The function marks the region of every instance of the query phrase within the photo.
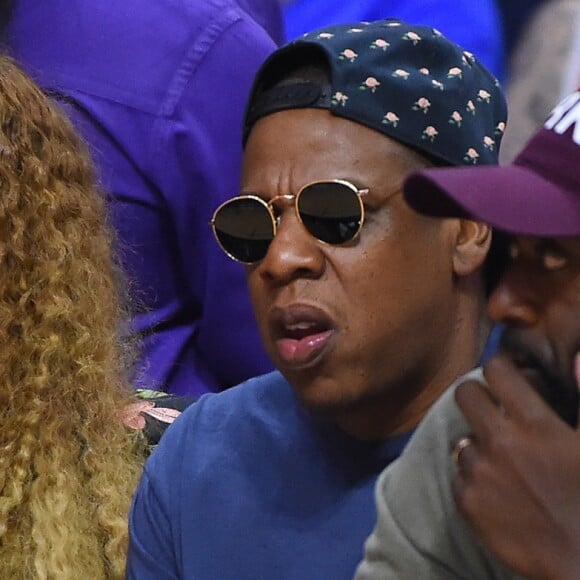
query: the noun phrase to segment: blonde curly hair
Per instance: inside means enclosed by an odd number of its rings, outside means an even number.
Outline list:
[[[112,256],[109,231],[105,225],[103,198],[96,189],[92,167],[85,147],[61,112],[10,59],[0,56],[0,566],[0,579],[46,579],[123,578],[127,541],[127,513],[143,460],[137,444],[119,420],[119,411],[131,398],[119,332],[122,310],[116,289],[116,270]]]

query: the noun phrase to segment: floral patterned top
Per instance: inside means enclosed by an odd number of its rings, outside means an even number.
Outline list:
[[[159,391],[148,389],[136,389],[136,401],[123,409],[121,416],[123,423],[130,429],[142,431],[150,451],[154,449],[167,428],[181,413],[186,408],[198,399],[194,397],[178,396]]]

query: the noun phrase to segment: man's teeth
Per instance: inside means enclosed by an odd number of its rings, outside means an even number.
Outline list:
[[[315,323],[311,322],[300,322],[292,324],[286,325],[286,330],[291,331],[299,331],[308,330],[313,327],[316,326]]]

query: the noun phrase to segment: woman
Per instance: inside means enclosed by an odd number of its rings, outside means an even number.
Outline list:
[[[138,432],[125,429],[117,412],[132,400],[126,376],[126,361],[118,334],[122,312],[115,286],[116,272],[111,253],[109,230],[105,226],[103,201],[96,188],[88,154],[62,113],[11,60],[0,56],[0,345],[0,567],[0,578],[74,579],[123,578],[127,535],[126,516],[142,462]]]

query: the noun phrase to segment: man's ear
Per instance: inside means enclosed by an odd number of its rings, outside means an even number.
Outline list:
[[[455,250],[453,256],[453,265],[455,274],[459,276],[466,276],[471,274],[482,266],[491,247],[492,233],[492,228],[483,222],[466,219],[458,219],[458,227],[456,231],[455,246]]]

